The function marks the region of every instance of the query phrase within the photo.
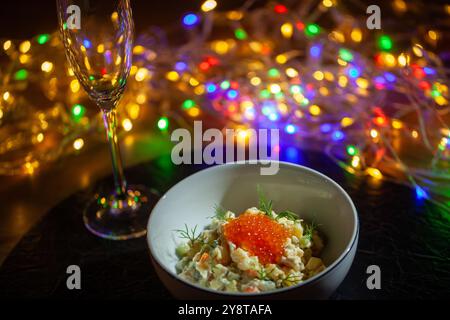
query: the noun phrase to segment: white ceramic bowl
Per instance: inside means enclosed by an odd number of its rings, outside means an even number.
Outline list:
[[[345,277],[353,261],[357,246],[359,225],[356,209],[347,193],[335,182],[317,171],[301,166],[280,161],[277,175],[260,175],[261,164],[247,164],[243,162],[236,162],[212,167],[196,173],[179,182],[162,197],[154,208],[149,218],[147,239],[153,264],[161,280],[174,296],[181,299],[199,299],[240,297],[257,298],[326,299],[333,293]],[[326,244],[322,257],[327,267],[323,272],[295,286],[268,292],[250,294],[246,293],[226,293],[204,288],[186,281],[178,277],[175,270],[176,259],[175,248],[181,241],[174,229],[183,229],[185,224],[192,227],[197,226],[200,231],[210,222],[210,217],[214,215],[214,205],[219,205],[238,214],[246,209],[258,205],[256,187],[259,183],[268,199],[274,200],[274,211],[290,210],[297,213],[307,221],[314,221],[320,225],[319,230],[326,236]]]

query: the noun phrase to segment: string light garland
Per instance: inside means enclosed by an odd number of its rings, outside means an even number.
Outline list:
[[[220,1],[206,0],[201,4],[198,12],[188,12],[181,17],[180,27],[185,30],[187,40],[183,45],[171,46],[162,33],[150,31],[137,37],[128,88],[119,113],[124,131],[134,130],[134,124],[141,120],[142,107],[158,98],[160,114],[154,127],[166,131],[181,126],[189,126],[189,120],[211,113],[228,120],[227,126],[250,128],[281,128],[288,155],[297,156],[288,145],[315,145],[324,150],[334,161],[351,174],[373,180],[392,179],[415,187],[417,198],[433,200],[446,210],[450,209],[450,150],[448,70],[434,50],[440,38],[439,26],[417,28],[417,34],[404,38],[391,27],[392,35],[386,31],[367,30],[365,10],[359,15],[351,15],[341,3],[333,0],[309,1],[269,2],[263,7],[253,7],[250,0],[237,11],[220,11]],[[1,42],[3,52],[15,66],[0,75],[5,81],[0,89],[3,97],[0,108],[0,121],[15,108],[26,83],[37,82],[56,107],[51,108],[54,121],[65,124],[65,133],[70,128],[70,138],[63,139],[78,152],[87,142],[80,137],[101,125],[97,115],[89,114],[83,104],[84,95],[72,72],[64,66],[64,56],[52,58],[52,47],[61,48],[57,34],[45,34],[20,43],[7,39]],[[414,5],[397,0],[392,3],[393,14],[404,18]],[[44,143],[47,127],[36,131],[35,144]],[[21,168],[29,174],[32,161],[25,161]],[[420,161],[415,159],[414,150],[425,155]],[[69,97],[62,97],[61,87],[71,93]],[[449,14],[448,10],[440,10],[446,20]],[[97,52],[102,53],[105,49],[98,45]],[[52,118],[48,111],[43,118]]]

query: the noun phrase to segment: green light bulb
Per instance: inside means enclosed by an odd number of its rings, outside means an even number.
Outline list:
[[[268,76],[271,77],[278,77],[280,74],[278,70],[279,69],[273,68],[272,68],[268,70]]]
[[[28,74],[27,70],[23,69],[18,70],[15,74],[14,77],[15,80],[26,80],[28,76]]]
[[[349,50],[342,48],[340,49],[339,50],[339,55],[341,59],[348,62],[353,60],[353,55]]]
[[[247,38],[247,34],[245,30],[241,28],[239,28],[235,30],[235,37],[240,40],[245,40]]]
[[[308,36],[314,36],[320,33],[320,27],[316,24],[308,24],[305,29],[305,34]]]
[[[351,156],[353,156],[357,154],[358,153],[358,149],[354,146],[352,145],[348,145],[346,149],[347,153]]]
[[[48,34],[42,34],[38,36],[37,41],[41,45],[46,43],[50,39],[50,35]]]
[[[157,125],[160,130],[165,130],[167,129],[169,125],[169,121],[168,118],[163,116],[164,117],[161,117],[158,121]]]
[[[195,106],[195,102],[193,100],[189,99],[188,99],[184,101],[182,105],[183,108],[185,109],[189,109]]]
[[[378,40],[378,44],[381,50],[388,51],[392,49],[393,45],[393,43],[390,37],[386,35],[382,35]]]
[[[226,90],[230,87],[230,82],[226,80],[224,81],[220,84],[221,89]]]
[[[75,104],[72,108],[72,115],[76,118],[80,118],[84,115],[86,110],[84,106],[80,104]]]

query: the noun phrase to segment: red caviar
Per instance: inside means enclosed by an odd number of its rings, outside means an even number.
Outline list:
[[[273,263],[279,263],[284,251],[284,244],[291,234],[289,230],[274,220],[263,214],[256,214],[244,213],[237,218],[224,225],[224,234],[227,240],[239,247],[247,251],[252,255],[257,256],[262,264]]]

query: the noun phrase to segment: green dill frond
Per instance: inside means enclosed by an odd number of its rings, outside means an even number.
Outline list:
[[[282,281],[282,285],[283,287],[287,287],[291,285],[293,284],[291,283],[297,283],[301,281],[301,277],[297,275],[295,275],[291,273],[287,276],[283,277]]]
[[[273,218],[272,214],[273,202],[272,200],[267,200],[267,199],[260,185],[257,185],[258,201],[258,209],[263,212],[268,216],[271,218]]]
[[[215,211],[215,215],[213,216],[219,220],[225,220],[226,216],[227,210],[223,208],[223,207],[219,205],[215,205],[214,209]]]
[[[185,225],[185,229],[183,230],[181,229],[173,230],[178,233],[180,238],[185,239],[191,242],[191,244],[193,244],[198,241],[200,240],[201,234],[200,232],[197,236],[197,225],[192,229],[193,228],[189,229],[186,223]]]
[[[317,229],[318,225],[313,221],[312,220],[311,224],[305,224],[304,233],[303,237],[304,236],[307,239],[311,241],[312,240],[312,236],[316,229]]]
[[[270,276],[273,272],[274,272],[275,268],[272,268],[270,272],[267,272],[264,267],[263,267],[258,270],[257,269],[258,275],[258,279],[261,280],[267,281],[271,281]]]
[[[283,217],[289,220],[295,221],[300,220],[299,216],[295,213],[291,211],[287,210],[282,212],[277,215],[277,219],[283,218]]]

